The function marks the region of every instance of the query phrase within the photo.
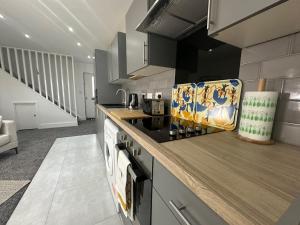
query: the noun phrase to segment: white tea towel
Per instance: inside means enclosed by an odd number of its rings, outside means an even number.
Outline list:
[[[118,193],[118,201],[124,214],[127,218],[130,207],[131,205],[131,184],[130,177],[128,174],[128,168],[131,164],[127,156],[124,151],[119,151],[118,158],[118,164],[116,174],[116,186]]]

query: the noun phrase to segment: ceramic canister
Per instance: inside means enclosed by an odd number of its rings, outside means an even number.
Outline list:
[[[269,141],[271,138],[272,130],[276,108],[278,96],[278,92],[246,92],[243,100],[241,117],[239,129],[239,135],[256,141]]]

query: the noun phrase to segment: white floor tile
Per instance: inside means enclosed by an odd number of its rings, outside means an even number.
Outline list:
[[[96,135],[81,136],[62,138],[57,139],[53,145],[41,166],[10,219],[7,225],[58,225],[93,225],[97,224],[102,225],[117,225],[121,224],[114,205],[112,197],[106,177],[105,163],[103,155],[96,138]]]
[[[121,220],[119,215],[115,215],[107,219],[96,224],[94,225],[123,225],[123,224]]]

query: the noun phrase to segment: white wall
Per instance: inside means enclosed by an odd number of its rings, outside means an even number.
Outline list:
[[[84,90],[84,86],[83,73],[85,72],[90,73],[94,73],[94,63],[86,63],[75,61],[74,63],[75,71],[76,91],[76,95],[77,109],[78,115],[80,119],[85,120],[86,118],[85,107]]]
[[[36,102],[37,110],[37,120],[38,128],[62,127],[71,126],[77,126],[77,120],[72,116],[61,109],[48,100],[38,94],[31,89],[27,87],[16,79],[12,77],[7,73],[0,68],[0,115],[2,115],[4,119],[15,119],[14,110],[14,106],[13,102]]]

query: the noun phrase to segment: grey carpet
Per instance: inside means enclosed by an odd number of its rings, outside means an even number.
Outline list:
[[[90,120],[88,121],[82,121],[78,127],[56,128],[51,129],[33,130],[26,130],[18,132],[19,146],[19,154],[15,154],[15,151],[8,151],[0,154],[0,180],[31,180],[34,176],[51,147],[56,138],[92,134],[96,133],[96,124],[95,120]],[[26,186],[0,206],[0,225],[5,225],[16,206],[21,198],[27,187]]]

